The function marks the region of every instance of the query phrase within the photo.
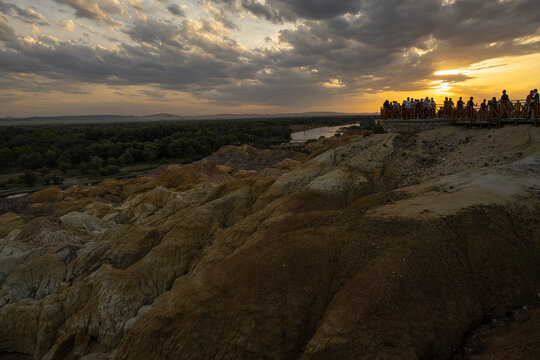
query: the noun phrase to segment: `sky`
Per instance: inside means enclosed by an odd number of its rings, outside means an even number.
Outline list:
[[[499,97],[503,88],[515,99],[524,99],[531,89],[540,87],[540,10],[538,0],[152,0],[0,0],[0,117],[115,114],[138,115],[162,113],[186,115],[331,111],[351,113],[376,113],[384,100],[400,100],[406,97],[434,97],[439,104],[445,96],[485,98]]]

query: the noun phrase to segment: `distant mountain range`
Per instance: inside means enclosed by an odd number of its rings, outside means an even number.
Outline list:
[[[255,113],[245,114],[225,114],[203,115],[176,115],[163,113],[157,114],[140,116],[128,115],[89,115],[36,117],[16,118],[12,117],[0,118],[0,126],[44,125],[77,124],[92,124],[115,123],[147,122],[168,121],[210,120],[254,119],[269,118],[304,117],[344,116],[367,115],[363,114],[332,112],[305,112],[302,113],[264,114]]]

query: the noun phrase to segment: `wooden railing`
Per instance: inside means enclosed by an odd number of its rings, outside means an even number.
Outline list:
[[[530,119],[534,120],[534,125],[537,126],[540,118],[540,101],[527,105],[525,101],[519,100],[514,100],[506,103],[499,103],[494,106],[488,106],[484,108],[480,106],[459,109],[454,107],[451,108],[445,107],[426,108],[422,107],[414,107],[407,109],[401,106],[399,108],[391,106],[381,108],[381,119],[401,119],[405,120],[414,119],[440,119],[453,120],[454,123],[467,123],[471,126],[475,124],[487,124],[489,128],[493,123],[499,127],[505,122],[513,122],[517,125],[521,121],[526,121],[530,114]]]

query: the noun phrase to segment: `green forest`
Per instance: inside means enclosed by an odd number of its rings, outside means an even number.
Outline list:
[[[0,167],[4,174],[15,171],[25,172],[18,179],[31,187],[40,175],[44,183],[62,183],[62,175],[69,171],[96,177],[117,174],[121,167],[142,164],[186,163],[202,159],[223,146],[235,142],[248,142],[258,144],[277,144],[289,141],[292,132],[291,128],[339,125],[361,122],[364,129],[372,128],[374,124],[374,116],[337,116],[329,117],[194,121],[146,123],[79,125],[21,126],[0,127]]]

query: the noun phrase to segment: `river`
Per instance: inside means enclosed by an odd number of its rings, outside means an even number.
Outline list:
[[[326,137],[326,138],[334,136],[336,132],[343,128],[348,128],[354,126],[360,126],[360,123],[354,123],[356,124],[351,124],[335,126],[330,126],[320,127],[302,131],[294,132],[291,135],[291,143],[298,142],[305,142],[311,139],[318,139],[322,136]]]

